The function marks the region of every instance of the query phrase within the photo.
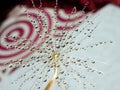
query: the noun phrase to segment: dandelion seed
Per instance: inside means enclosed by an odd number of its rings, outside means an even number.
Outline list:
[[[57,14],[57,10],[58,0],[56,0],[56,4],[54,8],[54,15],[51,17],[54,21],[55,25],[51,26],[48,24],[51,24],[51,20],[49,15],[45,11],[40,8],[42,8],[42,4],[41,0],[40,0],[40,4],[39,8],[42,10],[37,9],[35,3],[34,5],[34,0],[31,0],[31,4],[32,3],[35,10],[31,9],[27,9],[25,10],[25,14],[20,15],[20,17],[26,16],[26,18],[31,22],[25,21],[16,22],[15,24],[23,23],[29,26],[30,27],[30,31],[28,36],[27,37],[23,37],[22,38],[23,31],[24,30],[20,29],[20,35],[21,37],[17,37],[14,35],[9,37],[0,37],[3,39],[7,39],[12,42],[12,41],[16,43],[12,45],[9,45],[9,42],[5,47],[3,43],[0,43],[2,47],[6,50],[16,50],[15,54],[10,56],[18,55],[18,59],[14,61],[14,59],[13,59],[7,62],[10,63],[8,68],[19,67],[20,67],[24,70],[26,70],[22,75],[18,76],[18,78],[11,81],[11,86],[14,84],[19,84],[18,90],[22,90],[26,87],[23,86],[28,83],[31,79],[32,80],[31,87],[28,88],[31,90],[39,90],[37,89],[44,90],[49,90],[55,82],[61,90],[69,90],[71,89],[73,85],[72,85],[71,81],[74,83],[79,83],[75,86],[85,89],[90,86],[95,87],[92,83],[88,81],[88,79],[86,75],[86,73],[88,74],[93,73],[102,74],[102,72],[92,67],[92,66],[96,64],[97,62],[88,58],[79,57],[81,56],[79,55],[74,55],[77,54],[80,50],[86,51],[95,47],[99,47],[101,45],[112,43],[112,41],[99,41],[99,42],[84,46],[82,46],[82,44],[87,38],[91,38],[91,37],[97,26],[95,26],[94,25],[93,21],[89,21],[89,16],[85,15],[83,20],[77,22],[75,26],[73,21],[69,26],[69,22],[65,22],[65,26],[62,26],[61,30],[57,30],[60,29]],[[67,19],[69,21],[71,18],[70,14],[71,15],[75,15],[75,17],[80,17],[76,15],[77,11],[75,7],[74,7]],[[84,24],[85,22],[86,24],[81,30],[76,28],[78,24],[79,26],[80,25]],[[81,9],[82,14],[84,14],[83,12],[89,3],[88,2],[82,10]],[[54,72],[52,76],[51,74],[52,70]],[[90,26],[94,26],[94,27],[91,28]],[[7,65],[3,65],[3,67],[8,65],[6,64]],[[1,35],[2,36],[4,35],[0,33]],[[1,59],[3,57],[1,56],[0,56]],[[7,56],[11,58],[9,55]],[[72,30],[67,30],[70,29]],[[33,54],[36,53],[35,55]]]

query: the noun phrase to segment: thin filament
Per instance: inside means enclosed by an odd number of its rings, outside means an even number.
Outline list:
[[[54,61],[54,75],[53,76],[45,88],[45,90],[50,90],[50,89],[52,86],[57,76],[57,63],[55,58]]]

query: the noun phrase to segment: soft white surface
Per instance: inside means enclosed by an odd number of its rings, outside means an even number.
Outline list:
[[[96,80],[97,77],[93,79],[95,82],[96,87],[94,88],[89,88],[89,90],[120,90],[120,8],[117,7],[112,5],[108,5],[102,9],[95,14],[97,17],[94,22],[101,22],[93,34],[92,38],[93,37],[94,37],[93,42],[94,44],[94,41],[101,41],[112,40],[113,42],[114,43],[109,45],[98,47],[100,48],[94,48],[89,50],[88,53],[83,55],[83,56],[86,55],[89,57],[92,57],[99,61],[97,62],[105,63],[102,68],[102,70],[104,73],[104,74],[101,79]],[[10,76],[5,79],[4,80],[1,84],[0,88],[1,88],[0,90],[18,90],[17,86],[11,87],[8,83],[23,71],[19,70],[17,72]],[[51,90],[56,90],[55,84]],[[86,40],[84,43],[91,42]],[[75,90],[77,88],[73,87]],[[81,89],[77,89],[78,90],[83,90]],[[88,77],[92,77],[94,76],[90,76]],[[30,86],[29,84],[28,86]],[[91,40],[92,42],[92,39]]]

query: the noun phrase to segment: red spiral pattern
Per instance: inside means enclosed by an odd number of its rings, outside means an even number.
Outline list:
[[[42,39],[40,37],[41,34],[43,37],[43,38],[47,35],[43,32],[47,31],[49,35],[51,28],[51,19],[48,13],[42,10],[41,11],[37,9],[38,10],[34,9],[30,9],[27,13],[23,12],[18,15],[17,16],[13,18],[9,18],[5,21],[5,25],[3,25],[0,31],[0,66],[5,65],[11,63],[11,61],[12,59],[12,62],[16,62],[17,60],[27,58],[32,52],[26,49],[24,50],[18,49],[17,50],[14,46],[21,47],[23,43],[27,43],[27,46],[30,47],[30,43],[27,42],[30,40],[33,42],[31,43],[37,43],[38,47],[42,42]],[[10,36],[16,36],[15,38],[11,39]],[[7,45],[9,46],[9,45],[13,47],[11,47],[8,48]],[[40,13],[40,17],[39,15],[38,13]],[[37,26],[37,28],[34,27]],[[24,38],[23,40],[21,39]],[[43,27],[44,26],[46,27]]]
[[[79,23],[85,16],[87,14],[82,11],[80,12],[76,11],[73,7],[73,10],[69,11],[63,10],[57,10],[57,17],[59,24],[57,27],[57,30],[70,30],[76,27],[81,23]],[[62,23],[62,24],[61,25],[61,23]],[[64,24],[63,25],[63,23],[64,23]]]

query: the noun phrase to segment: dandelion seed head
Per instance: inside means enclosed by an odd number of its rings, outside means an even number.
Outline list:
[[[21,15],[17,16],[19,18],[17,22],[18,26],[20,27],[19,23],[23,22],[31,28],[27,27],[24,28],[29,30],[25,32],[25,36],[23,36],[23,29],[19,28],[18,27],[17,32],[11,31],[6,37],[6,33],[3,35],[4,30],[4,28],[0,34],[5,37],[0,37],[2,39],[1,41],[8,41],[7,44],[4,42],[0,43],[3,49],[7,50],[12,52],[16,54],[10,56],[10,52],[9,51],[7,60],[10,57],[9,61],[3,62],[4,63],[3,68],[2,70],[11,69],[21,67],[24,72],[12,81],[11,82],[11,86],[18,85],[18,90],[21,90],[25,88],[28,83],[31,83],[30,90],[39,90],[37,89],[43,90],[46,88],[45,87],[50,80],[56,68],[58,69],[57,75],[55,78],[55,82],[60,90],[64,89],[69,90],[74,86],[71,82],[75,83],[79,83],[74,85],[79,88],[79,85],[83,90],[90,86],[95,87],[89,80],[88,77],[93,73],[98,75],[102,75],[102,71],[98,70],[97,69],[92,67],[93,66],[97,63],[96,60],[94,60],[90,58],[86,58],[80,57],[81,55],[80,51],[86,51],[90,49],[99,47],[99,46],[107,44],[112,43],[112,41],[101,41],[93,43],[89,45],[83,45],[83,42],[87,39],[91,38],[97,26],[93,23],[95,22],[89,20],[89,16],[83,12],[88,3],[85,6],[81,11],[82,13],[79,17],[77,13],[76,7],[73,7],[73,9],[69,15],[66,15],[67,19],[62,17],[58,16],[59,11],[57,10],[57,6],[54,7],[53,14],[51,16],[48,14],[46,8],[45,10],[41,9],[41,10],[37,9],[35,3],[34,5],[34,0],[30,0],[33,5],[33,9],[27,8],[25,10],[24,14],[19,14]],[[25,21],[21,21],[21,19],[25,16],[29,22]],[[40,0],[40,7],[38,8],[42,8],[42,3]],[[84,26],[81,28],[77,28],[78,25]],[[53,26],[51,25],[52,21],[52,18],[54,23]],[[15,55],[18,57],[17,59],[12,57],[16,56]],[[59,2],[56,0],[56,6]],[[79,19],[76,23],[75,21],[78,19]],[[57,21],[59,19],[61,22]],[[1,59],[3,57],[1,56],[0,56]],[[64,13],[61,11],[60,9],[61,13]],[[81,19],[78,18],[82,17]],[[60,23],[62,22],[63,24]]]

